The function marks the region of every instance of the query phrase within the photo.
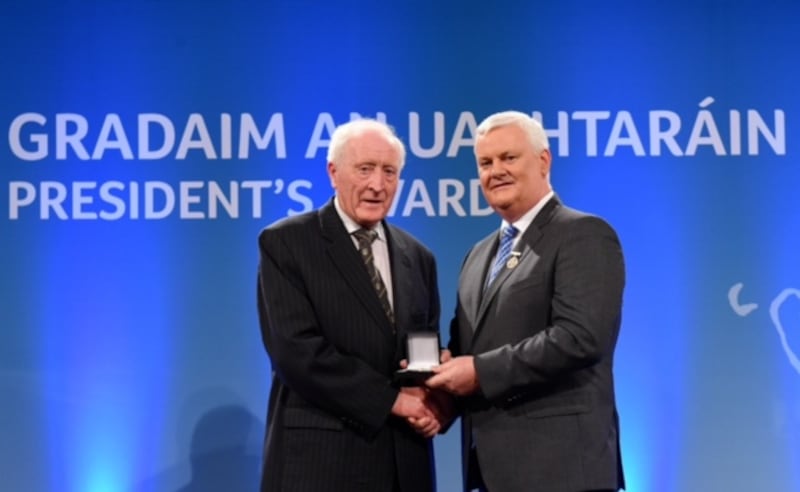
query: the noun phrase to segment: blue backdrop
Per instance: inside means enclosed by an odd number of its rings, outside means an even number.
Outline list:
[[[770,1],[608,2],[451,2],[55,1],[29,0],[0,6],[0,126],[5,135],[0,141],[0,476],[3,491],[254,491],[258,478],[271,366],[262,348],[255,309],[256,239],[259,229],[284,216],[318,207],[332,195],[323,160],[332,126],[359,116],[379,117],[394,125],[410,151],[392,219],[431,247],[439,261],[444,333],[452,312],[458,268],[469,246],[499,225],[479,193],[471,147],[475,123],[496,110],[517,109],[537,115],[548,129],[554,156],[552,183],[566,204],[602,215],[616,227],[623,243],[628,270],[623,326],[615,365],[625,467],[630,492],[800,491],[800,209],[797,122],[800,106],[798,4]],[[439,490],[449,492],[460,488],[456,429],[435,439]]]

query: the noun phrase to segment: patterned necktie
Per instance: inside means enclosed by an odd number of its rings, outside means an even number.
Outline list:
[[[364,229],[359,229],[352,234],[357,238],[359,252],[365,264],[372,284],[377,294],[384,311],[392,325],[394,325],[394,317],[392,308],[389,302],[386,288],[382,278],[374,263],[374,258],[372,250],[372,243],[378,236],[376,231]]]
[[[511,256],[513,241],[519,230],[512,225],[507,225],[502,230],[500,243],[494,263],[492,267],[485,287],[488,288],[502,269],[503,269]]]

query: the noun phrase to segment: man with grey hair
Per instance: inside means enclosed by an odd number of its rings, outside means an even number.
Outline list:
[[[357,120],[339,126],[332,135],[326,168],[336,195],[318,210],[281,220],[263,230],[259,237],[258,309],[263,341],[272,363],[273,376],[268,408],[262,492],[309,491],[421,492],[435,490],[431,437],[441,429],[442,415],[427,390],[393,387],[392,376],[406,356],[402,342],[410,331],[438,331],[440,310],[435,259],[429,250],[410,235],[384,221],[395,195],[405,156],[405,148],[389,126],[374,120]]]
[[[502,220],[501,229],[480,241],[468,252],[460,273],[455,314],[451,324],[449,349],[453,357],[434,370],[436,374],[427,381],[428,386],[459,394],[462,413],[462,452],[465,490],[479,489],[494,492],[544,491],[548,492],[615,491],[624,487],[612,369],[620,322],[625,273],[621,247],[616,233],[603,219],[568,208],[555,196],[550,183],[551,157],[547,137],[540,123],[523,113],[511,111],[491,115],[478,126],[474,150],[483,194]]]

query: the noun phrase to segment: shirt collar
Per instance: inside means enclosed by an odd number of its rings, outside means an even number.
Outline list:
[[[538,201],[536,205],[527,212],[518,220],[511,224],[519,230],[519,236],[521,236],[532,222],[545,205],[554,195],[554,191],[552,190]],[[501,222],[501,229],[510,223],[504,220]]]
[[[338,215],[344,224],[349,235],[351,235],[358,230],[364,228],[356,222],[342,210],[337,195],[334,198],[334,206]],[[370,230],[376,231],[378,235],[377,239],[385,242],[386,240],[385,232],[381,222],[380,222]]]

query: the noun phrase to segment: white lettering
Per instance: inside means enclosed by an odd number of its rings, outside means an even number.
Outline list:
[[[307,147],[305,154],[305,159],[312,159],[316,158],[318,150],[324,148],[326,150],[330,143],[330,138],[335,128],[335,124],[332,115],[328,112],[319,114],[314,127],[311,138]],[[323,138],[323,132],[327,135],[328,138]]]
[[[35,145],[34,150],[30,151],[24,148],[21,142],[20,134],[24,126],[29,123],[34,123],[42,126],[46,123],[46,119],[43,115],[36,113],[23,113],[14,118],[9,128],[8,138],[10,147],[12,152],[17,158],[28,161],[40,160],[47,157],[48,135],[45,133],[31,133],[29,141]]]
[[[270,142],[275,138],[275,144],[276,158],[281,159],[285,159],[287,155],[286,148],[286,140],[284,132],[283,114],[279,113],[273,114],[265,131],[260,134],[252,116],[247,113],[241,114],[241,124],[239,146],[239,159],[245,159],[249,157],[249,143],[251,138],[257,149],[264,150],[268,148]]]
[[[56,115],[56,158],[62,160],[67,159],[67,146],[71,146],[79,160],[88,160],[90,156],[83,145],[82,140],[88,133],[88,123],[85,117],[81,115],[72,113],[60,113]],[[68,127],[71,123],[76,128],[72,134],[68,132]]]
[[[15,181],[9,183],[9,219],[16,220],[19,218],[19,209],[33,204],[36,198],[36,189],[31,183]]]
[[[448,209],[452,208],[456,215],[460,217],[466,216],[466,212],[459,202],[463,197],[465,193],[465,189],[464,185],[461,181],[454,179],[443,179],[439,181],[439,194],[440,198],[439,205],[439,216],[445,217],[448,216]],[[453,190],[452,195],[448,190]]]
[[[415,208],[421,208],[425,211],[425,215],[429,217],[436,215],[428,192],[424,181],[420,179],[414,179],[412,183],[402,214],[405,217],[410,216]]]
[[[459,116],[450,145],[447,152],[447,157],[455,157],[461,147],[467,147],[471,149],[474,144],[474,137],[477,127],[477,123],[473,114],[469,112],[462,112]],[[469,133],[469,136],[464,136],[468,129]]]
[[[645,156],[645,151],[632,117],[630,113],[626,111],[620,111],[614,121],[609,139],[604,152],[604,156],[611,156],[615,155],[617,147],[625,145],[632,147],[635,156]],[[627,133],[627,137],[622,136],[622,132]]]
[[[147,160],[160,159],[166,157],[173,148],[175,141],[175,128],[170,119],[164,115],[155,113],[143,113],[138,116],[138,158],[142,160]],[[155,124],[160,127],[163,135],[163,142],[161,147],[154,149],[150,148],[150,124]]]
[[[586,122],[586,142],[587,156],[593,157],[597,155],[597,122],[601,120],[607,120],[610,116],[610,111],[576,111],[572,113],[572,118],[576,120],[582,120]]]
[[[656,110],[650,112],[649,116],[650,138],[650,153],[654,156],[661,156],[661,141],[665,144],[673,156],[682,156],[683,153],[675,138],[681,126],[679,117],[676,113],[669,111]],[[663,131],[661,128],[661,121],[666,121],[668,125]]]
[[[763,118],[754,110],[747,110],[748,137],[748,155],[759,155],[759,142],[758,135],[761,134],[766,140],[776,155],[786,155],[785,119],[783,110],[774,110],[775,129],[774,133],[770,132]]]
[[[72,182],[72,218],[77,220],[86,219],[97,219],[97,213],[93,212],[84,211],[83,206],[86,205],[91,205],[93,201],[91,196],[84,196],[84,190],[92,190],[96,188],[96,182]]]
[[[445,117],[443,112],[434,112],[434,121],[433,142],[430,148],[423,148],[420,142],[420,121],[419,114],[412,111],[409,115],[409,144],[410,152],[417,157],[422,158],[433,158],[440,155],[444,147],[445,142],[444,129]]]
[[[203,149],[206,159],[216,159],[216,153],[211,138],[204,120],[201,114],[193,113],[190,116],[178,146],[176,158],[180,160],[185,159],[189,149]],[[192,139],[196,130],[199,140]]]
[[[106,149],[116,149],[120,150],[122,157],[127,160],[133,159],[133,154],[118,114],[108,114],[105,119],[99,136],[91,158],[94,160],[102,159]],[[115,139],[110,138],[112,133],[115,135]]]
[[[180,217],[183,219],[202,219],[206,216],[201,212],[197,211],[191,211],[189,208],[191,204],[197,204],[201,202],[201,197],[190,194],[192,190],[198,190],[203,188],[204,183],[200,181],[184,181],[180,183]]]

